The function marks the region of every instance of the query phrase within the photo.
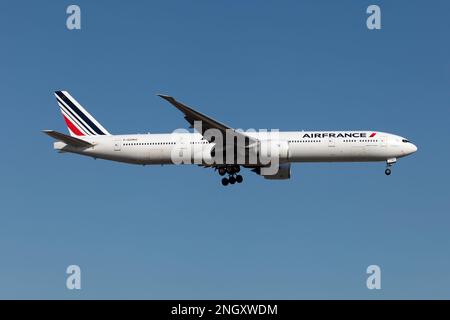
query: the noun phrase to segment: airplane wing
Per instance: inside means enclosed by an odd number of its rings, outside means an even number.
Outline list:
[[[215,120],[193,109],[174,99],[173,97],[160,94],[157,95],[170,103],[184,114],[184,118],[189,122],[191,128],[193,128],[195,121],[202,121],[202,130],[201,134],[204,135],[205,131],[209,129],[216,129],[221,131],[223,136],[224,140],[228,133],[232,133],[235,137],[236,135],[240,141],[245,141],[244,147],[248,149],[251,147],[256,146],[259,142],[258,140],[249,136],[242,132],[237,131],[229,126]],[[229,144],[222,146],[225,150],[229,148],[234,147],[234,141],[232,144],[228,143]],[[204,137],[210,142],[214,142],[208,140],[208,137]]]
[[[81,139],[76,138],[56,131],[50,130],[43,130],[44,133],[57,140],[65,143],[74,147],[84,147],[86,148],[94,146],[90,143]]]

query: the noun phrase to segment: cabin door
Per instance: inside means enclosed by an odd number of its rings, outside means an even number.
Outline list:
[[[122,140],[121,139],[117,139],[115,140],[114,141],[114,151],[121,151],[122,144]]]

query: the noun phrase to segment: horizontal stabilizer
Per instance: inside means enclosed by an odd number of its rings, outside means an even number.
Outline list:
[[[81,139],[70,136],[56,131],[50,130],[43,130],[44,133],[57,140],[65,143],[68,145],[75,147],[85,147],[85,148],[94,146],[90,143]]]

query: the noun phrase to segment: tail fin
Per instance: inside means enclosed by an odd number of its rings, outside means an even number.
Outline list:
[[[91,115],[66,91],[55,91],[57,102],[60,108],[64,119],[68,128],[70,135],[75,137],[78,136],[105,135],[110,135],[110,133]]]

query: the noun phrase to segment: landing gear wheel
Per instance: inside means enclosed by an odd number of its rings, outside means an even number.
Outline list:
[[[223,178],[221,181],[223,186],[227,186],[229,184],[229,180],[227,178]]]
[[[390,175],[391,173],[391,171],[388,167],[385,171],[386,176],[387,175]]]
[[[222,176],[226,174],[226,168],[219,168],[218,171],[220,176]]]
[[[236,182],[241,183],[243,182],[243,177],[241,175],[237,175],[236,178]]]
[[[234,176],[230,176],[229,179],[228,178],[230,184],[235,184],[236,180]]]
[[[232,174],[234,174],[234,167],[232,166],[227,166],[226,168],[226,172],[231,175]]]
[[[240,167],[238,164],[236,167],[235,165],[234,171],[235,173],[239,173],[240,171]]]

